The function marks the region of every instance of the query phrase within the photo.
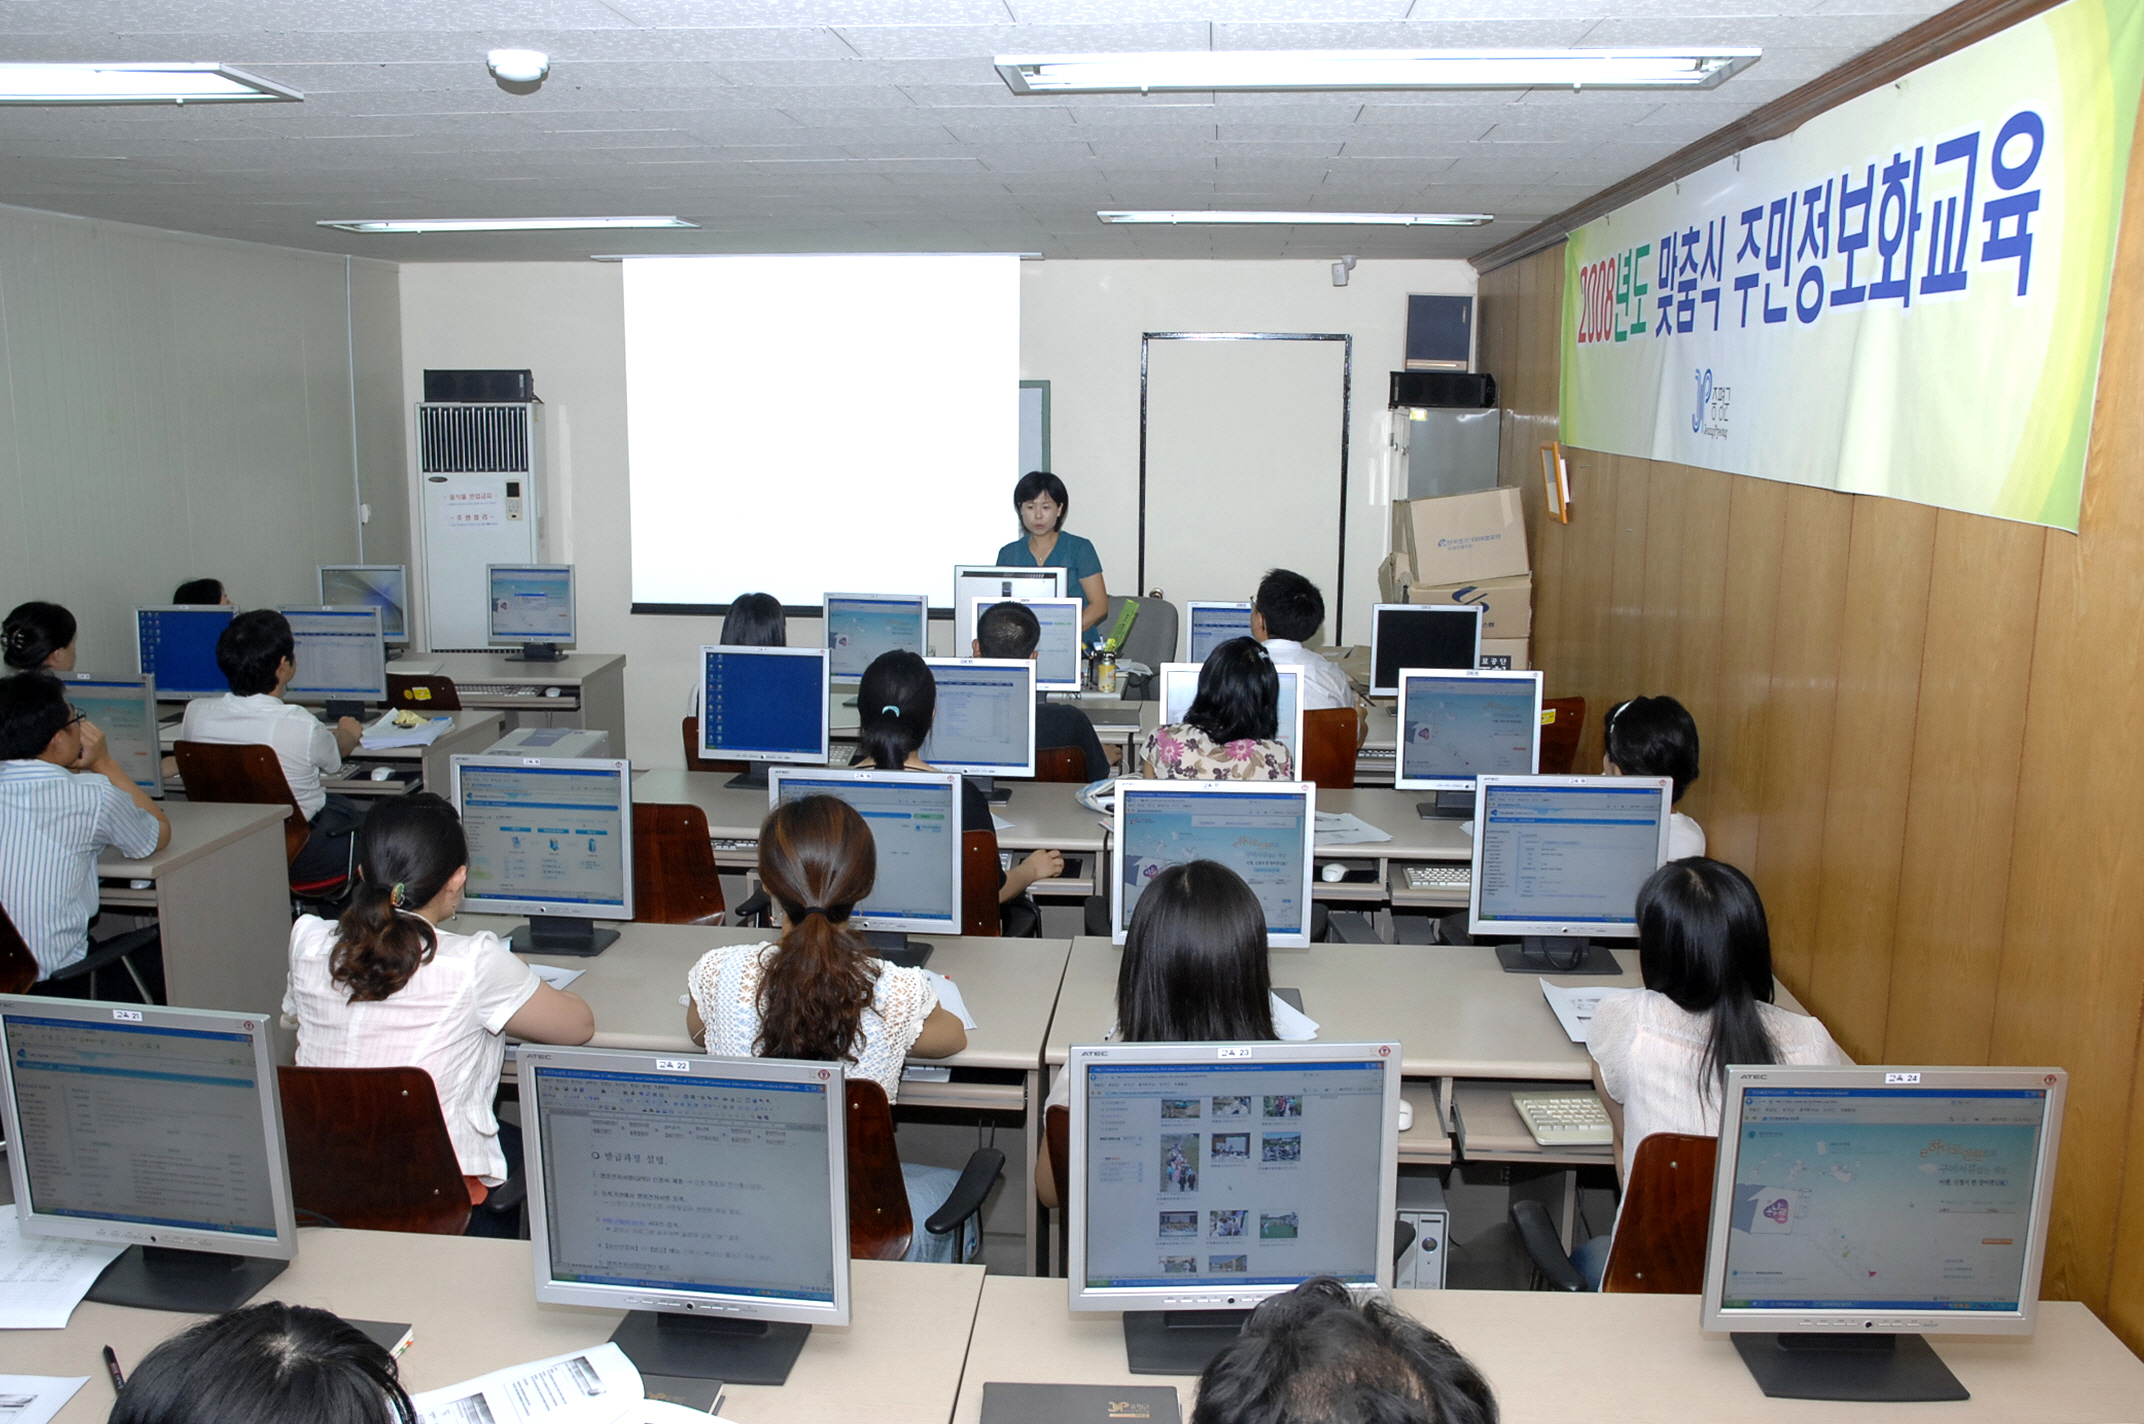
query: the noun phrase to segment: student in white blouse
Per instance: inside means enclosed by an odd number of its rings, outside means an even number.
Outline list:
[[[1699,776],[1699,739],[1693,716],[1672,696],[1631,698],[1609,710],[1604,726],[1604,776],[1668,777],[1673,780],[1672,801],[1677,803]],[[1704,830],[1694,819],[1680,812],[1671,812],[1667,856],[1670,861],[1705,855],[1707,847]]]
[[[552,988],[488,930],[468,936],[436,928],[459,909],[468,872],[465,835],[451,805],[435,794],[421,793],[385,801],[367,818],[359,861],[360,878],[339,924],[308,915],[297,920],[291,935],[289,980],[282,1014],[297,1027],[299,1066],[338,1067],[419,1066],[432,1076],[473,1204],[520,1168],[518,1135],[504,1136],[493,1112],[507,1036],[532,1043],[585,1044],[595,1032],[592,1011],[579,996]],[[472,1231],[496,1223],[480,1212],[472,1217]]]

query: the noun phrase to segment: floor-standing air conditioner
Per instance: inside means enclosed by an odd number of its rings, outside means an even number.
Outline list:
[[[488,645],[488,564],[541,563],[542,406],[538,403],[425,403],[416,406],[427,646],[433,652],[485,650]]]

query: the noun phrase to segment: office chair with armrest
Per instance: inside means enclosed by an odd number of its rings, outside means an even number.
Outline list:
[[[1601,1284],[1602,1292],[1696,1295],[1701,1291],[1717,1154],[1717,1139],[1706,1135],[1651,1134],[1638,1145]],[[1534,1201],[1514,1201],[1510,1214],[1541,1282],[1557,1291],[1584,1291],[1591,1288],[1564,1248],[1542,1205]]]
[[[1127,661],[1140,663],[1156,671],[1152,677],[1120,677],[1121,696],[1126,700],[1153,700],[1160,694],[1158,673],[1162,664],[1176,659],[1179,623],[1179,612],[1175,605],[1159,597],[1137,597],[1138,612],[1116,657],[1120,665]],[[1105,621],[1100,626],[1105,637],[1114,626],[1127,600],[1124,596],[1111,596]]]
[[[1036,782],[1084,784],[1088,781],[1085,752],[1079,747],[1055,747],[1038,750]]]
[[[744,761],[706,758],[700,755],[700,720],[698,716],[687,716],[683,719],[682,730],[686,770],[731,773],[749,769]]]
[[[725,901],[715,861],[705,811],[694,804],[635,803],[633,807],[633,836],[634,920],[641,923],[714,925],[724,922]]]
[[[891,1260],[905,1259],[913,1239],[914,1226],[895,1138],[891,1109],[882,1087],[867,1078],[851,1077],[846,1080],[848,1190],[852,1258]],[[980,1147],[971,1155],[951,1195],[923,1224],[933,1236],[946,1236],[980,1213],[989,1190],[1003,1171],[1005,1155],[994,1147]]]
[[[1543,721],[1540,731],[1539,772],[1543,775],[1563,775],[1572,774],[1586,716],[1586,700],[1582,697],[1563,697],[1543,700]]]
[[[289,808],[285,823],[286,864],[294,862],[310,837],[311,829],[296,801],[275,752],[267,746],[209,743],[180,740],[172,748],[187,800],[208,803],[279,805]],[[348,864],[339,873],[313,881],[290,883],[291,894],[301,901],[334,901],[347,891],[353,872]]]
[[[995,829],[964,832],[962,839],[962,927],[960,933],[966,937],[998,937],[1009,933],[1019,938],[1039,934],[1039,914],[1026,896],[1000,905],[998,898],[1002,871]]]
[[[445,713],[463,710],[456,686],[451,678],[435,675],[397,673],[390,671],[387,676],[388,703],[391,708],[429,714]]]
[[[1316,783],[1322,792],[1354,787],[1360,715],[1358,707],[1308,710],[1304,714],[1300,765],[1297,769],[1298,778]]]

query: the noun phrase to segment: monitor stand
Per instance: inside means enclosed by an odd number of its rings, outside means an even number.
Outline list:
[[[643,1375],[719,1380],[726,1384],[784,1385],[813,1328],[808,1324],[773,1322],[632,1310],[620,1321],[611,1339]]]
[[[140,1245],[129,1247],[107,1266],[84,1298],[102,1304],[194,1314],[217,1314],[242,1305],[288,1268],[284,1260],[173,1248]]]
[[[1537,975],[1548,973],[1568,975],[1617,975],[1622,971],[1608,948],[1583,937],[1526,936],[1514,943],[1506,943],[1495,946],[1500,966],[1507,973]]]
[[[1223,1310],[1187,1311],[1128,1311],[1123,1314],[1123,1328],[1129,1372],[1136,1374],[1197,1376],[1220,1351],[1240,1335],[1249,1310]]]
[[[1766,1397],[1835,1401],[1903,1402],[1965,1400],[1971,1395],[1919,1334],[1857,1334],[1835,1333],[1783,1334],[1737,1332],[1732,1335],[1734,1346]]]
[[[726,789],[766,792],[769,788],[769,764],[764,762],[754,762],[748,764],[745,770],[739,772],[723,783]]]
[[[619,931],[598,929],[594,920],[582,918],[539,916],[513,929],[509,937],[510,948],[517,953],[572,957],[592,957],[601,953],[621,936]]]
[[[545,662],[554,663],[562,661],[563,656],[559,644],[549,643],[523,643],[518,652],[509,652],[503,655],[506,662]]]
[[[408,650],[407,646],[390,643],[385,648],[385,660],[389,662],[401,659]]]
[[[922,969],[928,962],[935,948],[927,941],[911,939],[906,933],[898,931],[863,931],[863,938],[881,960],[903,967]]]
[[[1475,792],[1471,789],[1462,791],[1441,790],[1436,793],[1436,800],[1417,803],[1418,816],[1422,819],[1472,819],[1475,809]]]
[[[986,803],[993,805],[1002,805],[1007,803],[1011,794],[1011,787],[997,785],[994,776],[966,776],[968,783],[981,793]]]

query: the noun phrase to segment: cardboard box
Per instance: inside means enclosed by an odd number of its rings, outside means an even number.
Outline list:
[[[1484,639],[1480,645],[1481,664],[1485,667],[1507,668],[1511,670],[1530,670],[1529,640],[1522,639],[1496,640]]]
[[[1433,586],[1413,585],[1407,588],[1406,602],[1420,604],[1458,604],[1477,605],[1483,608],[1483,640],[1523,640],[1530,636],[1531,604],[1531,575],[1523,575]]]
[[[1520,494],[1517,489],[1501,488],[1473,493],[1393,502],[1393,549],[1410,556],[1419,583],[1452,584],[1522,575],[1530,572]]]
[[[1380,603],[1400,603],[1408,601],[1407,589],[1417,581],[1411,556],[1403,552],[1397,551],[1388,555],[1380,565],[1377,577]]]

